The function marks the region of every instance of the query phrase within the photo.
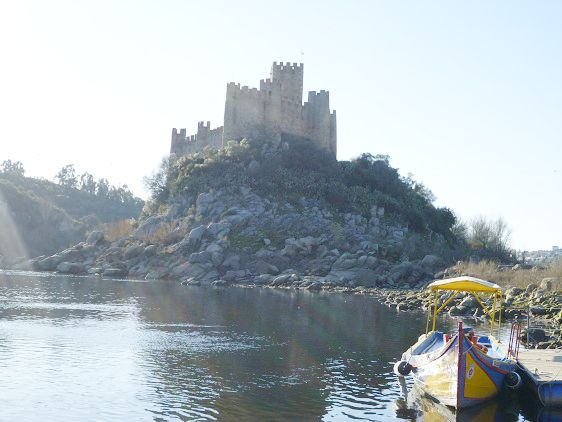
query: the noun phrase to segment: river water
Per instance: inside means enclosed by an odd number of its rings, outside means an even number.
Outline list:
[[[410,387],[407,400],[391,366],[425,329],[425,316],[421,313],[396,313],[370,297],[265,289],[183,287],[175,283],[123,281],[41,274],[0,272],[0,420],[82,421],[241,420],[362,420],[383,421],[406,420],[452,420],[445,410],[425,399],[420,399]],[[534,420],[542,416],[533,409],[521,414],[516,399],[494,401],[479,412],[481,416],[461,415],[458,420],[481,421],[483,414],[500,416],[500,420]],[[454,321],[444,322],[452,328]]]

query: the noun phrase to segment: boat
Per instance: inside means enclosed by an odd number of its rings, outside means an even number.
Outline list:
[[[417,342],[408,349],[394,366],[395,373],[400,376],[412,375],[415,384],[427,394],[445,405],[457,409],[462,409],[481,404],[497,395],[504,388],[518,389],[522,382],[516,370],[515,352],[508,347],[507,351],[500,342],[501,324],[502,288],[496,284],[473,277],[464,276],[434,281],[428,285],[430,297],[425,334],[420,336]],[[490,319],[490,335],[476,336],[471,328],[463,326],[463,322],[459,321],[457,330],[453,333],[446,333],[436,330],[438,315],[461,293],[472,294]],[[442,298],[442,305],[439,300],[440,293],[444,294]],[[497,338],[493,336],[497,331]]]

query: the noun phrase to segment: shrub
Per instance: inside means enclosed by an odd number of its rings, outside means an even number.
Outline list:
[[[149,234],[145,234],[142,239],[146,244],[169,244],[177,242],[184,238],[188,234],[187,227],[178,223],[178,221],[163,222],[155,231]]]
[[[115,222],[103,224],[100,228],[104,235],[105,239],[111,242],[115,241],[121,238],[131,235],[135,228],[136,224],[135,219],[123,219]]]

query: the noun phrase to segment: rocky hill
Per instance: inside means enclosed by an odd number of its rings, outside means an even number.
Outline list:
[[[416,286],[431,279],[436,271],[464,253],[464,245],[451,231],[456,219],[450,210],[433,206],[431,193],[422,185],[400,175],[389,163],[388,158],[365,155],[348,162],[339,162],[304,140],[295,139],[288,142],[241,141],[217,150],[211,149],[170,161],[151,181],[153,199],[145,206],[139,226],[130,234],[114,242],[107,241],[101,232],[92,232],[87,240],[51,257],[32,261],[35,269],[76,273],[83,272],[103,274],[109,276],[131,276],[151,279],[172,278],[191,283],[292,285],[311,288],[335,286]]]
[[[4,265],[16,262],[25,257],[50,254],[74,244],[83,238],[87,232],[101,223],[139,216],[144,201],[134,197],[127,201],[97,196],[76,189],[63,186],[45,180],[4,173],[0,173],[0,221],[2,228],[0,235],[0,260]]]

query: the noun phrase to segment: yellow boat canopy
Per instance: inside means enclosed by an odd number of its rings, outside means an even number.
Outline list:
[[[460,292],[467,292],[474,296],[484,311],[490,318],[491,322],[490,333],[492,336],[494,328],[498,301],[499,303],[498,334],[498,339],[500,338],[502,297],[502,290],[500,286],[494,283],[473,277],[467,276],[458,277],[434,281],[428,285],[430,292],[430,305],[428,307],[428,314],[426,326],[426,335],[429,331],[432,306],[433,308],[433,318],[432,331],[436,329],[437,316]],[[493,304],[492,309],[488,309],[480,295],[481,293],[493,296]],[[439,291],[453,291],[439,308],[438,301]],[[433,300],[433,307],[431,304]]]
[[[460,276],[462,277],[448,278],[450,279],[437,280],[428,285],[431,291],[442,290],[449,290],[473,292],[479,292],[492,293],[501,292],[501,287],[497,284],[473,277],[467,276]]]

